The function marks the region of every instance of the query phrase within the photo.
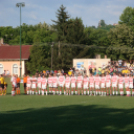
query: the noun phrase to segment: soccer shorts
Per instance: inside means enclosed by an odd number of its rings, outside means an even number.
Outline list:
[[[71,88],[75,88],[76,87],[75,83],[71,83]]]
[[[36,88],[36,84],[32,84],[32,87],[33,89]]]
[[[70,88],[70,84],[68,83],[66,83],[65,86],[66,88]]]
[[[41,88],[41,83],[38,83],[38,88]]]
[[[95,89],[100,89],[99,85],[95,85]]]
[[[112,87],[117,87],[117,83],[112,83]]]
[[[90,84],[90,88],[94,88],[94,84]]]
[[[119,89],[123,89],[123,84],[119,84]]]
[[[27,84],[27,87],[30,88],[31,86],[31,84]]]
[[[14,81],[12,84],[13,87],[17,87],[17,85]]]
[[[53,86],[52,83],[49,83],[48,86],[50,88],[54,87]]]
[[[106,87],[109,88],[110,87],[110,83],[106,83]]]
[[[46,84],[42,84],[42,89],[46,89]]]
[[[53,83],[53,88],[57,88],[57,83]]]
[[[60,88],[61,87],[64,87],[64,83],[59,83]]]
[[[20,88],[20,83],[17,83],[17,88]]]
[[[88,89],[88,84],[84,84],[83,87],[83,89]]]
[[[105,83],[101,83],[101,88],[105,88]]]
[[[82,84],[81,83],[77,83],[77,88],[82,88]]]
[[[133,88],[133,84],[129,84],[129,88],[133,89],[131,88]]]
[[[128,88],[129,86],[129,84],[127,83],[125,83],[125,88]]]

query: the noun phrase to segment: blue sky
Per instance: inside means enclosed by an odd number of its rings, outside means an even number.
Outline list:
[[[43,23],[44,21],[49,24],[53,24],[52,23],[51,19],[56,20],[56,11],[60,6],[62,3],[66,8],[66,9],[71,17],[72,18],[78,17],[82,18],[84,25],[90,26],[94,25],[97,26],[99,21],[101,19],[105,20],[106,24],[109,24],[118,23],[119,19],[119,17],[125,8],[125,7],[129,6],[134,7],[134,0],[0,0],[0,26],[11,26],[15,27],[19,25],[19,10],[20,9],[15,6],[17,2],[25,2],[25,6],[22,10],[22,23],[31,24],[33,25],[38,23],[41,22]]]

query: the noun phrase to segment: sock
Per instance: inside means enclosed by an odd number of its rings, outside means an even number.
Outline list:
[[[38,91],[39,93],[40,96],[40,90]]]
[[[34,91],[32,91],[33,96],[34,95]]]
[[[115,94],[114,90],[113,92],[113,96]]]
[[[101,95],[101,92],[99,90],[99,95]]]
[[[53,90],[53,94],[55,95],[55,90]]]
[[[71,92],[72,96],[74,92],[73,93],[73,89]]]
[[[42,90],[42,95],[44,95],[44,90]]]
[[[134,95],[134,91],[132,91],[132,95]]]
[[[66,93],[64,89],[64,91],[64,96]]]
[[[116,91],[116,95],[118,95],[118,91]]]
[[[90,91],[90,95],[92,95],[92,91]]]
[[[47,96],[47,92],[46,90],[46,94]]]
[[[27,90],[27,94],[29,95],[29,90]]]
[[[5,90],[5,95],[7,91],[8,90]]]
[[[86,95],[86,90],[84,90],[84,95]]]
[[[87,90],[87,94],[89,95],[89,90]]]
[[[124,95],[124,91],[120,91],[120,95]]]
[[[30,94],[32,94],[32,91],[30,89]]]
[[[75,94],[78,94],[77,90],[75,90]]]

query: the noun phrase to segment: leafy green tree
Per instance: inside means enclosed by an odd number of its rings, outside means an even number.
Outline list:
[[[39,71],[41,71],[47,68],[47,69],[50,68],[50,63],[51,59],[50,57],[51,53],[50,50],[50,46],[49,44],[43,45],[42,45],[37,44],[33,45],[30,51],[30,58],[28,62],[26,63],[27,67],[27,68],[30,72],[30,73],[34,74],[38,68]]]
[[[110,45],[107,49],[106,51],[109,56],[113,59],[118,59],[122,57],[122,59],[126,59],[124,58],[128,59],[129,58],[130,60],[130,56],[131,58],[133,54],[132,53],[132,48],[134,48],[134,33],[126,24],[122,24],[120,25],[119,25],[109,31],[108,36],[109,42],[110,40]],[[124,56],[121,56],[122,55]]]
[[[130,7],[126,7],[120,17],[120,21],[119,22],[120,24],[124,24],[124,23],[129,26],[130,26],[134,25],[134,8]]]

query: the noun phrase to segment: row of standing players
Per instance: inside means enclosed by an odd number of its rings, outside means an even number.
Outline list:
[[[44,76],[42,77],[39,75],[38,79],[34,74],[31,78],[28,74],[26,80],[22,80],[24,81],[24,89],[26,94],[37,94],[41,95],[40,94],[44,95],[45,93],[46,95],[49,93],[62,95],[62,90],[64,90],[64,95],[71,95],[76,94],[81,95],[79,94],[90,95],[98,95],[105,96],[110,94],[111,95],[116,95],[120,94],[122,97],[124,94],[124,88],[125,86],[126,95],[129,96],[132,94],[133,97],[134,93],[133,84],[134,76],[131,75],[127,76],[129,75],[122,76],[122,74],[118,74],[118,76],[115,72],[111,78],[111,76],[107,71],[106,75],[104,74],[103,73],[100,77],[98,73],[95,77],[91,73],[89,77],[86,75],[83,77],[80,73],[76,78],[73,73],[71,77],[67,75],[66,74],[66,78],[62,73],[58,78],[55,73],[53,76],[50,73],[48,78]],[[21,84],[17,83],[15,76],[12,80],[13,89],[12,91],[13,96],[14,94],[13,92],[15,88],[18,88],[18,90],[20,85]]]

